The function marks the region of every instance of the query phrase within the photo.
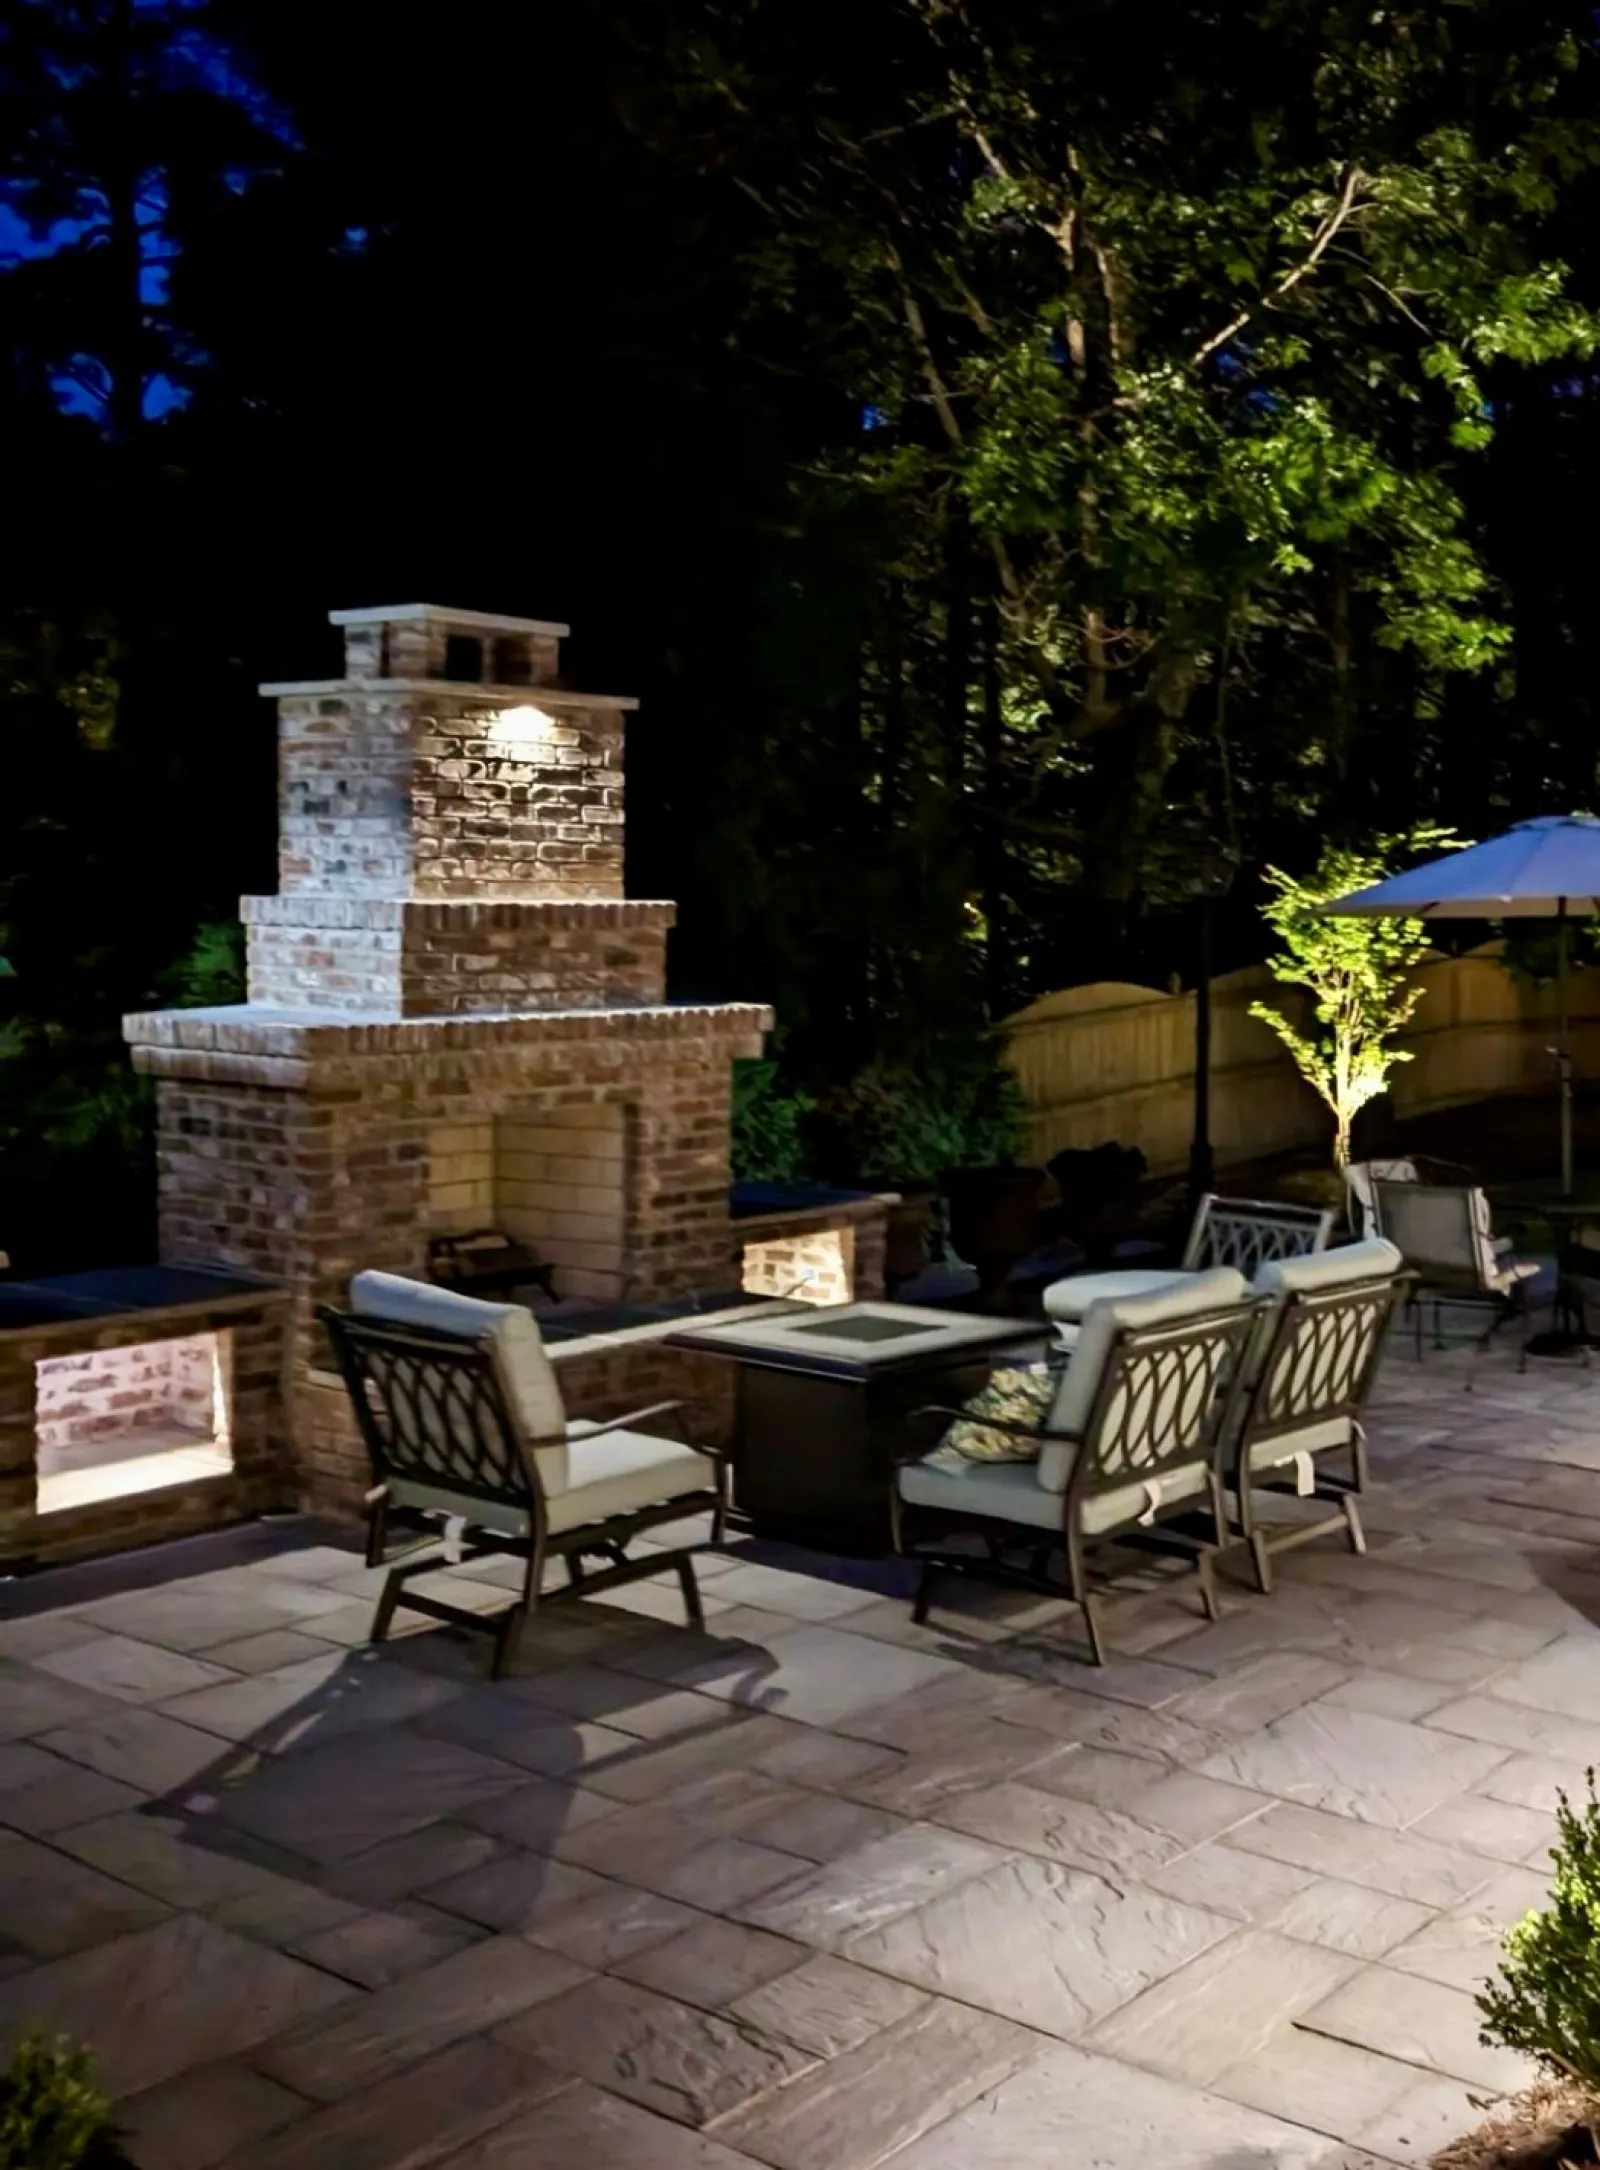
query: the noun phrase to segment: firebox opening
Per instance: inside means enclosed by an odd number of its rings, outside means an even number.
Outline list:
[[[70,1354],[40,1360],[36,1367],[37,1511],[41,1516],[146,1491],[228,1474],[232,1469],[231,1336],[224,1331]]]
[[[429,1138],[430,1234],[461,1235],[493,1227],[552,1268],[559,1299],[615,1302],[624,1295],[626,1111],[621,1105],[542,1107],[536,1104],[495,1118],[435,1127]]]

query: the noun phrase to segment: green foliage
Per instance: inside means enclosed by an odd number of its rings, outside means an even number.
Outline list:
[[[877,1177],[899,1182],[926,1182],[953,1167],[1011,1163],[1022,1138],[1023,1102],[1014,1076],[998,1062],[991,1045],[955,1043],[933,1048],[914,1060],[874,1063],[846,1085],[822,1096],[819,1154],[831,1175],[850,1177]]]
[[[122,2159],[110,2151],[109,2099],[95,2082],[91,2058],[65,2041],[50,2042],[36,2035],[20,2041],[0,2082],[0,2170],[87,2170],[90,2164]]]
[[[1397,858],[1451,848],[1460,842],[1450,832],[1424,825],[1399,838],[1380,838],[1366,851],[1327,846],[1310,878],[1298,878],[1272,867],[1266,873],[1273,893],[1262,912],[1284,949],[1268,961],[1277,980],[1307,989],[1317,1030],[1305,1033],[1269,1003],[1252,1003],[1251,1015],[1273,1027],[1304,1077],[1328,1105],[1335,1118],[1334,1164],[1341,1170],[1349,1160],[1351,1125],[1361,1109],[1385,1090],[1394,1064],[1411,1058],[1393,1042],[1416,1008],[1422,989],[1408,977],[1430,948],[1422,920],[1329,916],[1323,906],[1385,878]]]
[[[197,929],[191,949],[160,978],[159,989],[162,1001],[175,1007],[217,1007],[244,1003],[247,991],[244,927],[236,920],[205,922]]]
[[[1600,1801],[1596,1798],[1594,1770],[1587,1773],[1587,1799],[1574,1808],[1566,1793],[1558,1797],[1556,1842],[1551,1852],[1554,1872],[1549,1905],[1528,1915],[1506,1933],[1498,1979],[1487,1984],[1477,1998],[1484,2044],[1504,2046],[1535,2058],[1550,2071],[1578,2083],[1600,2098]]]
[[[783,1083],[778,1060],[766,1058],[738,1060],[733,1067],[732,1172],[735,1181],[789,1181],[807,1173],[805,1126],[816,1105],[812,1097]]]

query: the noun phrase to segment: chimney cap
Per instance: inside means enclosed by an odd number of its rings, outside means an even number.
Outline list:
[[[531,635],[565,639],[570,635],[570,627],[559,623],[467,610],[460,610],[424,603],[329,611],[329,624],[342,627],[390,623],[434,624],[450,631],[471,634]]]

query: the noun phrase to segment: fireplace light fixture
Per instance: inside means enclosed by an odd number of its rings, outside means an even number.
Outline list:
[[[491,719],[487,735],[491,741],[509,750],[517,747],[537,745],[546,739],[554,720],[547,712],[531,704],[522,704],[500,711]]]

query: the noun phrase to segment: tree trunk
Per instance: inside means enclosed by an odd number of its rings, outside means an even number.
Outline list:
[[[980,723],[981,785],[978,839],[980,904],[985,926],[984,992],[986,1006],[991,1022],[1004,1014],[1009,994],[1004,923],[1007,911],[1003,756],[1004,738],[999,646],[999,611],[993,598],[984,608],[982,647],[982,700]]]

